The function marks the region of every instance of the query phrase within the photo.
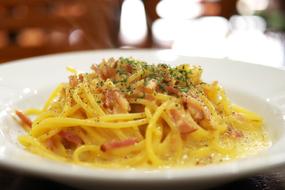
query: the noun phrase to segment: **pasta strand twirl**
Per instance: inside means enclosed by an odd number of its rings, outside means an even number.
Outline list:
[[[132,167],[147,167],[151,168],[181,166],[196,166],[214,164],[244,157],[249,155],[256,154],[270,146],[270,141],[263,127],[262,117],[251,111],[231,103],[224,90],[216,81],[210,84],[201,81],[202,70],[199,66],[181,65],[174,67],[164,64],[152,65],[132,58],[105,59],[99,64],[92,65],[90,73],[80,73],[72,68],[67,68],[72,74],[69,78],[69,82],[60,84],[51,94],[42,109],[29,109],[23,112],[17,110],[16,113],[28,131],[26,135],[19,137],[19,141],[25,148],[38,155],[55,160],[74,163],[86,166],[111,168]],[[36,119],[30,120],[29,115],[34,115]]]

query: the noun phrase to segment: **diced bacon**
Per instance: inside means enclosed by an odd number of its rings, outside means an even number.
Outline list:
[[[95,65],[95,64],[91,66],[91,69],[95,71],[103,80],[105,80],[109,78],[113,78],[116,74],[116,72],[115,68],[112,67],[106,63],[104,63],[98,66]]]
[[[112,108],[114,103],[113,95],[111,94],[113,94],[111,90],[107,90],[104,95],[105,95],[105,97],[104,106],[108,108]]]
[[[71,87],[76,87],[78,84],[78,80],[76,76],[72,75],[73,76],[69,76],[69,83]]]
[[[191,121],[188,121],[184,114],[180,111],[176,109],[170,109],[170,111],[169,112],[178,128],[181,134],[186,134],[191,133],[197,130],[197,129],[192,126],[190,122]]]
[[[29,127],[32,127],[32,122],[25,114],[20,111],[16,110],[15,112],[18,117],[23,123]]]
[[[111,78],[115,76],[116,72],[116,70],[115,69],[108,66],[106,66],[102,68],[102,78],[105,80],[109,78]]]
[[[148,81],[148,83],[146,87],[150,89],[155,90],[157,86],[157,81],[155,79],[151,79],[153,80]]]
[[[211,113],[209,109],[205,106],[204,105],[203,110],[204,117],[206,120],[210,120]]]
[[[124,98],[122,94],[121,94],[117,91],[114,92],[115,96],[115,99],[119,106],[120,113],[121,112],[127,112],[131,109],[130,108],[128,101]]]
[[[128,139],[120,141],[115,141],[115,140],[101,145],[101,150],[104,152],[114,149],[119,148],[125,147],[133,145],[139,141],[135,138],[131,138],[129,139]]]
[[[128,102],[124,96],[118,91],[113,89],[109,90],[106,90],[104,93],[104,106],[109,109],[112,113],[127,113],[130,109],[129,103]]]
[[[83,73],[79,74],[79,81],[82,82],[83,82],[84,78],[83,74],[81,74]]]
[[[204,119],[209,120],[210,118],[210,111],[197,100],[192,97],[188,96],[189,97],[183,97],[182,100],[184,106],[190,113],[195,120],[199,121]]]
[[[175,121],[177,122],[178,121],[182,118],[182,116],[180,112],[176,109],[170,109],[170,113],[172,117],[174,120]]]
[[[168,83],[172,82],[173,84],[173,78],[169,75],[171,74],[165,73],[163,76],[163,82],[164,80],[167,84]]]
[[[178,95],[179,94],[179,90],[175,88],[172,86],[166,86],[165,89],[168,93]]]
[[[131,109],[130,112],[133,113],[139,113],[144,112],[144,108],[146,107],[140,104],[132,104],[130,105]]]
[[[154,92],[154,90],[150,88],[144,87],[142,91],[145,93],[146,93],[150,94]]]
[[[94,65],[91,65],[91,69],[95,71],[96,73],[97,68],[96,64],[92,64]]]
[[[157,81],[154,79],[151,80],[147,82],[149,83],[144,87],[145,86],[140,86],[141,90],[139,89],[138,88],[139,93],[141,91],[147,94],[153,94],[157,86]]]
[[[187,134],[195,131],[198,129],[193,128],[189,123],[184,120],[180,122],[178,128],[179,126],[179,129],[182,134]]]
[[[145,94],[145,99],[150,100],[155,100],[155,99],[154,95],[150,94]]]
[[[77,146],[81,144],[82,144],[82,142],[81,138],[72,131],[68,130],[62,130],[59,134],[62,138],[68,142],[73,144]]]
[[[126,65],[126,70],[128,73],[132,73],[133,69],[131,65],[129,64]]]

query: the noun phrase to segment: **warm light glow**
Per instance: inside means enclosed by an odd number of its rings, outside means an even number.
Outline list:
[[[146,37],[147,33],[146,15],[145,12],[144,6],[141,0],[125,0],[123,3],[120,24],[120,38],[124,44],[133,45],[141,43]]]
[[[254,16],[233,16],[229,22],[225,19],[221,17],[205,17],[194,20],[189,20],[180,25],[175,31],[172,31],[173,35],[173,43],[172,48],[177,54],[182,55],[203,57],[222,58],[227,58],[242,61],[278,67],[284,64],[285,59],[284,56],[284,46],[278,36],[274,35],[265,34],[266,24],[264,20],[260,17]],[[159,32],[163,32],[162,28]]]
[[[152,28],[152,30],[154,41],[161,46],[166,47],[170,47],[175,39],[178,31],[179,31],[190,21],[184,20],[163,19],[158,19],[153,23]]]
[[[228,38],[227,43],[227,53],[228,57],[232,59],[250,62],[267,65],[274,66],[281,66],[284,61],[284,49],[280,40],[274,38],[264,34],[266,27],[266,23],[263,18],[256,16],[232,16],[230,20],[232,31]]]
[[[185,55],[197,56],[208,57],[222,58],[226,56],[225,53],[225,45],[226,37],[229,31],[229,25],[227,20],[221,17],[204,17],[190,22],[184,25],[183,29],[181,29],[177,35],[177,37],[174,41],[173,48],[177,53]]]
[[[284,49],[280,41],[269,36],[264,34],[266,27],[266,23],[263,18],[256,16],[234,16],[230,18],[230,22],[232,30],[231,35],[229,35],[227,42],[228,57],[232,59],[250,62],[267,65],[274,66],[281,66],[284,61]]]
[[[202,6],[199,2],[198,0],[178,0],[180,1],[174,0],[163,0],[159,2],[156,8],[156,11],[158,15],[162,18],[175,19],[186,19],[193,18],[197,17],[201,15],[203,11]]]
[[[262,32],[264,32],[266,29],[266,22],[262,17],[256,16],[239,16],[235,15],[230,18],[230,22],[232,30],[258,30]]]
[[[239,0],[237,3],[237,8],[238,12],[242,15],[250,15],[254,14],[255,11],[260,11],[264,10],[268,7],[269,3],[269,0]]]
[[[68,38],[69,44],[72,45],[76,45],[78,44],[82,41],[84,33],[83,32],[81,29],[75,29],[75,30],[71,32]]]

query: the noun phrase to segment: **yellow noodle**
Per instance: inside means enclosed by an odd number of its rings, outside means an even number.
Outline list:
[[[62,89],[63,88],[63,84],[59,84],[51,94],[47,101],[46,102],[43,108],[43,111],[46,111],[48,107],[49,107],[51,103],[59,93]]]
[[[32,108],[25,110],[25,112],[24,113],[28,115],[38,115],[43,112],[42,111],[42,110],[34,108]]]
[[[99,117],[99,120],[102,121],[110,122],[111,121],[128,120],[141,119],[145,117],[145,113],[130,113],[126,114],[115,114],[107,115]]]
[[[38,136],[52,129],[56,128],[60,128],[78,126],[85,126],[101,128],[123,128],[134,127],[146,124],[147,120],[146,119],[134,120],[135,121],[119,122],[114,123],[106,122],[98,122],[93,120],[89,120],[70,118],[49,118],[44,120],[36,127],[35,127],[31,130],[31,134],[34,136]]]
[[[92,108],[82,101],[82,100],[79,95],[78,96],[79,90],[81,88],[77,88],[79,89],[76,89],[73,95],[73,98],[76,102],[78,104],[84,109],[86,113],[89,118],[94,117],[96,112]]]
[[[146,134],[146,151],[149,159],[153,164],[158,165],[162,164],[161,160],[156,156],[153,149],[152,140],[153,127],[155,127],[155,124],[164,110],[170,103],[171,102],[165,102],[159,107],[153,115],[153,116],[150,121],[147,127]]]
[[[88,85],[84,85],[83,88],[84,91],[86,96],[90,103],[90,104],[94,109],[95,113],[96,113],[100,116],[105,115],[105,114],[101,107],[100,107],[91,93],[88,87],[86,86]]]
[[[129,77],[127,82],[130,83],[140,78],[143,73],[143,71],[138,71],[138,72]]]
[[[73,74],[77,75],[78,72],[77,71],[75,68],[69,66],[65,68],[67,69],[66,70]]]

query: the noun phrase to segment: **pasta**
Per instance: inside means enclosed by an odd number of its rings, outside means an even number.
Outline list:
[[[69,78],[69,82],[60,84],[51,94],[42,109],[29,109],[23,112],[15,111],[27,131],[26,135],[18,137],[20,142],[29,151],[50,159],[75,163],[89,166],[114,168],[131,167],[149,167],[153,168],[162,167],[197,166],[223,162],[244,157],[249,155],[256,154],[271,145],[264,128],[262,118],[256,114],[231,102],[218,82],[206,83],[201,80],[202,69],[198,66],[182,65],[175,67],[171,67],[165,64],[150,65],[142,61],[131,58],[103,59],[99,65],[92,65],[90,73],[78,73],[74,68],[67,68],[72,74]],[[36,115],[33,121],[27,116]]]

